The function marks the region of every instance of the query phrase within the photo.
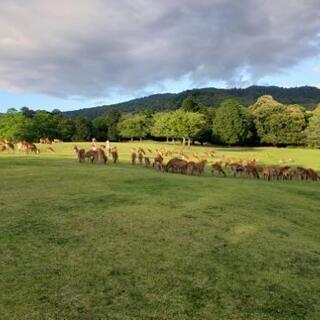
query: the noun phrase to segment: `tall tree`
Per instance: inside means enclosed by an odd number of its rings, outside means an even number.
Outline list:
[[[16,112],[11,111],[4,114],[0,116],[0,138],[10,140],[15,142],[21,140],[34,141],[34,135],[32,127],[32,120],[24,115],[20,112]]]
[[[107,118],[105,115],[103,115],[96,118],[92,121],[92,134],[97,140],[102,141],[106,140],[108,131]]]
[[[298,105],[292,105],[286,106],[276,101],[270,96],[263,96],[258,99],[256,103],[249,108],[250,111],[254,117],[254,120],[259,138],[261,143],[265,143],[275,145],[300,144],[304,142],[304,134],[303,132],[306,126],[306,118],[305,109]]]
[[[74,133],[72,137],[72,141],[87,141],[91,138],[92,134],[92,127],[91,123],[88,118],[84,117],[79,117],[75,119],[74,124]]]
[[[214,120],[213,121],[213,135],[219,139],[219,141],[225,144],[235,145],[236,144],[243,144],[247,143],[252,136],[251,128],[252,128],[250,116],[247,110],[240,102],[235,99],[226,99],[216,111]]]
[[[126,117],[121,121],[119,123],[118,127],[120,134],[122,137],[131,138],[132,141],[134,138],[138,138],[141,140],[145,137],[150,133],[150,128],[151,128],[149,120],[144,114],[136,114],[134,115],[130,115]]]
[[[119,136],[118,124],[121,118],[121,113],[119,110],[115,109],[110,109],[106,114],[106,124],[108,128],[107,135],[109,140],[118,140]]]
[[[186,140],[188,141],[188,145],[190,148],[191,141],[198,136],[201,131],[204,127],[206,122],[205,121],[203,114],[192,112],[186,112],[181,109],[179,109],[171,114],[171,119],[170,123],[172,128],[172,135],[176,138],[182,139],[184,145]]]
[[[35,136],[35,139],[38,140],[41,138],[47,138],[52,139],[57,138],[58,134],[57,128],[58,124],[57,118],[53,115],[50,113],[46,111],[37,111],[33,117],[33,132]]]
[[[161,113],[156,113],[153,118],[154,120],[154,124],[151,129],[151,134],[156,137],[159,137],[166,138],[166,139],[168,143],[169,138],[173,138],[172,133],[172,124],[171,126],[172,113],[168,112],[159,112]]]
[[[35,116],[35,111],[32,110],[25,106],[26,107],[22,107],[20,110],[20,111],[25,117],[29,118],[33,118],[34,114]]]
[[[195,112],[199,111],[198,105],[197,104],[194,100],[192,96],[189,96],[183,100],[181,105],[181,109],[186,112]]]
[[[313,147],[317,147],[320,148],[320,105],[312,112],[312,116],[309,120],[308,126],[306,130],[306,140],[309,146]]]
[[[58,122],[57,128],[58,134],[57,138],[58,138],[64,141],[71,141],[75,130],[74,121],[68,118],[63,116],[60,116],[59,115],[57,123]]]

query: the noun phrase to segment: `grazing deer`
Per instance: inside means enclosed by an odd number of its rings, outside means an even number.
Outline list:
[[[222,167],[221,163],[217,162],[211,165],[211,171],[212,175],[216,172],[219,176],[220,174],[223,175],[225,178],[226,176],[226,174]]]
[[[139,164],[142,165],[143,161],[144,154],[140,151],[138,151],[138,156]]]
[[[117,147],[115,146],[111,148],[111,155],[114,163],[116,163],[118,160],[118,154]]]
[[[306,179],[309,179],[313,181],[317,181],[319,178],[320,180],[320,178],[316,171],[310,168],[309,168],[307,169],[306,170]]]
[[[54,154],[55,152],[53,148],[52,147],[48,147],[47,150],[49,153]]]
[[[135,151],[132,151],[131,156],[131,164],[134,165],[135,165],[136,161],[137,155]]]
[[[80,163],[85,161],[86,155],[86,153],[84,149],[79,149],[75,144],[74,149],[74,150]]]
[[[145,167],[150,167],[150,161],[149,157],[146,157],[145,155],[144,159],[144,163]]]
[[[15,149],[14,145],[10,142],[9,141],[5,141],[5,142],[2,146],[1,151],[8,151],[13,152]]]
[[[187,174],[194,175],[196,166],[196,163],[194,161],[190,161],[187,163],[186,172]]]
[[[275,171],[276,170],[272,167],[264,167],[262,171],[263,179],[266,180],[270,181],[274,175]]]
[[[199,161],[197,164],[196,162],[195,171],[198,176],[199,175],[203,174],[205,166],[206,166],[207,160],[203,160]]]

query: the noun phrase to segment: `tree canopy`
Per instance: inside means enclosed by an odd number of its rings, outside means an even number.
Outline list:
[[[222,105],[216,111],[215,117],[213,121],[213,134],[217,140],[223,143],[232,145],[237,144],[244,144],[248,142],[252,136],[251,126],[251,119],[247,109],[238,101],[235,99],[228,99],[222,103]]]
[[[217,108],[207,107],[188,96],[183,100],[181,108],[173,111],[154,112],[153,108],[145,108],[141,113],[124,113],[114,108],[108,109],[106,113],[97,117],[92,120],[85,117],[70,118],[57,109],[50,112],[42,110],[34,111],[25,106],[19,111],[11,107],[6,113],[0,115],[0,139],[6,139],[14,141],[22,140],[37,142],[40,138],[59,139],[66,141],[86,141],[94,137],[98,140],[103,141],[107,139],[115,141],[120,137],[129,138],[138,138],[177,139],[186,142],[209,142],[236,145],[276,145],[281,146],[306,144],[313,147],[319,147],[320,136],[319,131],[320,105],[312,112],[297,104],[282,104],[269,95],[263,95],[254,104],[247,108],[237,99],[227,99]]]
[[[118,126],[119,132],[122,137],[134,139],[132,138],[139,138],[141,139],[145,137],[149,134],[150,130],[150,122],[147,116],[143,114],[137,114],[133,115],[128,115],[125,117],[120,121]]]

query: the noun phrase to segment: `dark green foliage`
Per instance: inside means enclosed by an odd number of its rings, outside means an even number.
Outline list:
[[[0,116],[0,139],[8,139],[13,141],[22,140],[37,142],[40,138],[59,139],[66,141],[85,141],[94,137],[98,140],[103,141],[107,139],[117,141],[120,136],[127,138],[170,138],[188,140],[189,145],[193,141],[243,145],[248,144],[269,144],[278,146],[307,144],[314,147],[319,146],[319,121],[318,111],[311,112],[296,104],[285,105],[275,100],[272,96],[266,95],[259,97],[257,101],[248,108],[244,107],[240,100],[234,99],[226,99],[219,108],[212,107],[206,107],[204,103],[195,101],[200,97],[196,95],[186,97],[182,102],[182,107],[174,111],[168,112],[156,112],[151,106],[138,113],[124,113],[115,108],[108,109],[106,113],[91,120],[86,117],[70,118],[56,109],[51,113],[43,110],[33,111],[26,107],[22,108],[20,112],[12,108]]]
[[[100,141],[104,141],[107,139],[107,135],[108,129],[107,120],[106,116],[99,116],[92,121],[92,136],[96,138],[96,139]]]
[[[27,118],[33,118],[35,114],[35,111],[30,109],[27,107],[22,107],[20,110],[21,113]]]
[[[80,118],[76,118],[74,122],[74,133],[72,137],[72,141],[88,141],[91,137],[91,123],[88,118],[84,117],[78,117]]]
[[[313,147],[320,147],[320,106],[318,106],[312,113],[312,115],[309,121],[308,127],[306,131],[306,138],[308,145],[312,146]]]
[[[68,118],[61,115],[58,118],[57,132],[58,132],[57,138],[58,138],[64,141],[71,141],[74,133],[75,127],[74,121]]]
[[[119,132],[122,137],[134,139],[132,138],[139,138],[141,139],[147,136],[150,132],[152,123],[150,118],[144,114],[140,113],[142,114],[137,114],[133,115],[131,114],[127,115],[119,122],[118,127]]]
[[[240,102],[234,99],[228,99],[222,103],[222,105],[216,111],[215,117],[213,121],[213,134],[215,138],[222,143],[231,145],[238,144],[247,144],[252,136],[250,129],[252,127],[250,123],[251,119],[247,110]]]
[[[253,104],[261,95],[272,95],[278,101],[284,104],[299,104],[309,109],[313,108],[320,102],[320,89],[308,86],[295,88],[285,88],[273,86],[253,86],[243,89],[226,89],[208,88],[187,90],[177,94],[165,93],[167,94],[158,94],[136,99],[121,103],[90,108],[67,112],[65,113],[67,116],[74,117],[81,115],[85,115],[92,119],[106,112],[111,107],[127,112],[140,112],[149,108],[155,111],[173,110],[178,109],[186,98],[192,97],[193,102],[199,106],[204,106],[219,107],[223,101],[229,98],[235,98],[240,101],[243,105],[248,106]]]
[[[195,102],[193,97],[192,96],[188,96],[190,97],[185,98],[182,103],[181,105],[181,109],[184,111],[189,112],[197,112],[199,111],[199,107],[197,103]]]
[[[260,139],[261,143],[276,145],[292,145],[303,144],[305,140],[304,130],[307,124],[306,119],[305,109],[298,105],[294,105],[286,106],[276,101],[270,96],[263,96],[258,99],[256,103],[249,108],[250,111],[253,116],[258,135]]]
[[[33,128],[33,124],[31,119],[24,116],[23,114],[16,111],[11,110],[5,114],[1,115],[0,122],[0,139],[8,139],[13,141],[26,140],[32,141],[34,138]]]
[[[50,113],[46,111],[40,111],[36,112],[32,120],[33,126],[33,132],[35,139],[32,140],[39,140],[35,138],[48,138],[52,140],[53,139],[58,137],[59,136],[57,128],[58,124],[58,117],[60,116],[53,115]]]

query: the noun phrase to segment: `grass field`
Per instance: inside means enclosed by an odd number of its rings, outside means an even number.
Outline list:
[[[320,320],[320,183],[295,181],[259,181],[251,179],[211,177],[208,172],[203,178],[164,173],[129,164],[130,148],[142,144],[119,144],[120,163],[103,165],[78,164],[72,151],[73,144],[54,145],[56,155],[46,154],[46,146],[41,146],[41,155],[0,154],[0,319],[213,319],[244,319],[248,320],[273,319]],[[263,164],[278,164],[280,160],[292,159],[294,165],[301,165],[320,170],[320,150],[259,148],[255,149],[231,149],[216,148],[218,156],[255,157]],[[143,143],[142,147],[155,149],[161,144]],[[190,153],[202,153],[205,148],[193,147]]]

